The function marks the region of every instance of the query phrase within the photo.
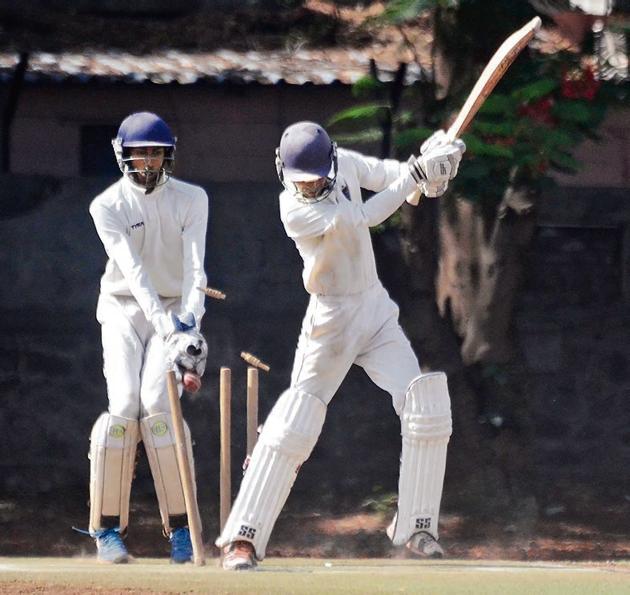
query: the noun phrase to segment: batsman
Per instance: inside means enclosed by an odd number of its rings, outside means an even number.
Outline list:
[[[377,385],[389,393],[401,423],[402,446],[397,513],[387,531],[394,545],[404,545],[420,556],[442,557],[443,551],[438,542],[438,521],[448,443],[451,432],[450,401],[445,374],[438,372],[422,373],[419,363],[398,322],[399,311],[378,278],[369,228],[381,224],[408,199],[417,205],[418,190],[427,197],[440,197],[457,172],[465,146],[459,138],[451,141],[443,131],[438,131],[423,144],[420,155],[405,162],[377,159],[339,148],[320,125],[312,122],[299,122],[285,129],[276,153],[277,172],[284,189],[279,198],[281,219],[288,237],[293,240],[303,260],[303,282],[310,299],[298,341],[289,388],[281,394],[265,422],[230,515],[216,545],[223,548],[223,568],[227,570],[250,570],[263,558],[272,528],[287,498],[301,464],[308,458],[321,432],[327,408],[351,366],[357,363]],[[364,202],[361,188],[377,193]]]
[[[90,213],[109,259],[101,280],[96,316],[101,326],[104,370],[109,407],[95,422],[90,439],[90,501],[89,534],[95,539],[98,560],[112,563],[125,563],[129,557],[124,541],[128,526],[130,493],[138,442],[143,441],[154,482],[164,533],[171,542],[171,562],[180,563],[191,561],[192,548],[177,458],[166,383],[166,370],[176,369],[180,397],[183,387],[192,392],[200,389],[207,353],[207,343],[199,331],[204,309],[204,295],[196,288],[205,286],[204,259],[208,213],[208,197],[203,189],[171,177],[175,157],[176,139],[164,120],[151,112],[136,112],[124,119],[112,144],[122,177],[91,202]],[[193,463],[190,433],[185,425],[186,447],[191,467]]]

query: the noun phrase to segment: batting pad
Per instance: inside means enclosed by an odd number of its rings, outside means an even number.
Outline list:
[[[417,531],[426,531],[438,539],[438,522],[446,462],[447,446],[452,430],[450,404],[446,376],[443,372],[435,372],[420,376],[412,381],[407,392],[401,418],[402,449],[399,485],[398,512],[388,530],[388,534],[394,545],[404,545]]]
[[[164,529],[167,534],[171,531],[169,516],[186,514],[184,494],[177,460],[175,435],[172,426],[171,416],[166,413],[160,413],[140,419],[140,429],[153,479]],[[186,446],[194,487],[195,479],[191,436],[188,426],[184,420],[184,430]]]
[[[265,422],[229,517],[222,533],[215,543],[220,548],[238,539],[253,543],[258,560],[263,560],[271,531],[295,481],[300,466],[309,456],[319,437],[326,416],[326,405],[319,399],[309,394],[289,389],[281,395]]]
[[[138,440],[138,421],[103,413],[96,421],[91,432],[89,457],[90,461],[90,514],[89,529],[92,533],[102,528],[102,516],[119,517],[120,532],[124,532],[128,524],[130,491],[134,468],[136,451]]]

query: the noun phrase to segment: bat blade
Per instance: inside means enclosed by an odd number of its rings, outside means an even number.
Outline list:
[[[541,19],[537,16],[507,38],[496,51],[482,72],[468,97],[453,123],[447,131],[447,139],[451,142],[460,136],[467,128],[489,95],[519,54],[527,45],[541,26]],[[413,205],[417,205],[420,198],[420,191],[416,190],[407,197],[406,201]]]
[[[447,133],[449,140],[453,141],[465,131],[476,114],[492,91],[519,54],[527,45],[541,26],[541,17],[535,17],[524,26],[508,37],[496,51],[482,72],[467,99]]]

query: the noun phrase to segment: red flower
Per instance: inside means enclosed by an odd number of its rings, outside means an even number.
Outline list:
[[[589,101],[593,100],[601,83],[595,77],[594,71],[589,65],[584,68],[576,68],[564,74],[561,86],[561,93],[563,97],[570,99],[585,99]]]
[[[540,161],[539,161],[536,167],[536,169],[537,173],[541,174],[545,174],[546,172],[549,168],[549,161],[547,160],[542,160]]]
[[[550,96],[546,96],[532,103],[520,105],[518,112],[519,116],[523,117],[527,117],[539,123],[551,126],[555,124],[555,120],[551,113],[554,103],[554,99]]]
[[[514,137],[508,137],[500,138],[502,137],[498,137],[492,140],[497,145],[509,147],[514,145],[516,142],[516,138]]]

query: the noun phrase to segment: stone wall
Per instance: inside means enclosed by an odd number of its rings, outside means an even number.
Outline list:
[[[624,470],[630,465],[630,352],[627,347],[630,328],[630,310],[627,289],[628,263],[628,212],[626,190],[567,188],[560,190],[543,206],[525,283],[517,309],[516,328],[529,376],[527,381],[534,419],[536,466],[542,480],[547,483],[550,497],[568,484],[587,484],[621,503],[630,501],[630,483]]]

